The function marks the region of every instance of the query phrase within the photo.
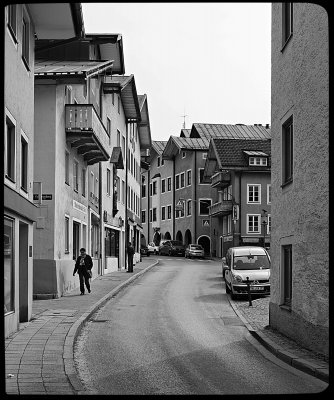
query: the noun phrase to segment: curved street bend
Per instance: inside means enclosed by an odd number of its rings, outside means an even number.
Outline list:
[[[220,264],[211,260],[188,260],[180,258],[159,257],[159,264],[121,291],[92,316],[82,330],[75,347],[75,362],[79,376],[88,392],[98,394],[132,394],[141,395],[168,394],[276,394],[319,393],[326,388],[327,384],[284,363],[270,353],[254,339],[228,300],[220,272]]]

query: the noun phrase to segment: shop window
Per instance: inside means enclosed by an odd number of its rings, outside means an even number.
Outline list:
[[[14,220],[6,217],[4,217],[4,274],[4,314],[15,311],[14,300],[14,287],[15,289],[14,275]]]

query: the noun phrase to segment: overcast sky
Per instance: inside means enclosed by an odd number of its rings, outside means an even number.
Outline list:
[[[168,140],[170,135],[179,136],[184,121],[182,116],[186,114],[186,128],[191,128],[193,123],[251,124],[262,123],[270,123],[271,29],[271,3],[193,3],[82,3],[85,33],[121,33],[123,38],[125,69],[126,75],[134,74],[138,94],[147,94],[152,140]]]

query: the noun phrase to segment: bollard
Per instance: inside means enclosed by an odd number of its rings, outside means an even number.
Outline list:
[[[247,289],[249,302],[249,306],[252,306],[252,300],[250,290],[250,286],[249,277],[246,277]]]

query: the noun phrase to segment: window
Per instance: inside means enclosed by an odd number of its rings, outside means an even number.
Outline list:
[[[120,96],[117,96],[118,102],[118,113],[120,114],[121,103]]]
[[[156,221],[157,219],[157,212],[156,214],[157,209],[155,208],[153,208],[153,221]]]
[[[167,180],[163,179],[161,181],[161,193],[164,193],[166,190],[166,181]]]
[[[287,42],[290,38],[293,32],[293,3],[282,3],[282,46],[284,47]]]
[[[227,217],[227,233],[230,234],[232,233],[232,216],[230,213]]]
[[[187,186],[190,186],[191,184],[191,172],[193,171],[189,170],[187,172]]]
[[[180,185],[180,175],[176,175],[175,178],[175,188],[176,190],[179,189]]]
[[[116,197],[116,201],[120,202],[120,188],[121,182],[120,184],[120,179],[117,175],[116,180],[116,194],[115,192]]]
[[[164,166],[164,161],[166,160],[162,159],[161,160],[161,166]]]
[[[186,152],[184,151],[182,151],[182,158],[185,158],[186,156]]]
[[[247,204],[261,204],[261,185],[259,184],[254,185],[248,184],[247,185]]]
[[[153,195],[156,195],[157,193],[157,181],[153,181]]]
[[[292,181],[293,179],[293,120],[291,116],[283,125],[282,140],[282,166],[283,172],[282,170],[283,181],[282,183],[283,185]]]
[[[27,192],[28,186],[28,144],[26,140],[21,136],[21,188],[25,191]]]
[[[202,153],[202,157],[203,159],[207,159],[207,153]]]
[[[66,87],[65,85],[65,104],[72,104],[72,87],[67,85]]]
[[[157,167],[160,167],[160,157],[157,157]]]
[[[203,182],[204,172],[204,168],[199,168],[199,184],[204,184]]]
[[[289,307],[291,307],[292,293],[292,245],[283,245],[282,248],[283,274],[283,303]]]
[[[146,196],[146,184],[142,184],[142,197],[145,198]]]
[[[152,209],[150,209],[149,214],[149,222],[152,222]]]
[[[181,180],[180,184],[181,188],[184,188],[185,186],[185,173],[181,173],[180,178],[181,176]]]
[[[69,252],[69,217],[65,216],[65,253],[68,254]]]
[[[146,223],[146,210],[142,210],[141,215],[141,221],[142,223]]]
[[[192,202],[191,200],[187,200],[187,216],[191,216],[191,202]]]
[[[69,164],[69,152],[65,151],[65,183],[69,185],[69,167],[70,169]]]
[[[122,154],[124,158],[125,148],[125,138],[126,137],[122,136]]]
[[[15,269],[14,260],[15,255],[14,250],[15,250],[14,243],[14,220],[6,217],[4,217],[3,233],[4,237],[4,262],[3,267],[4,275],[4,314],[11,312],[15,310],[14,294],[15,288],[15,284],[14,273]]]
[[[105,228],[105,256],[108,257],[117,257],[118,255],[117,253],[118,231],[115,230],[110,228]]]
[[[78,169],[79,165],[77,161],[74,161],[73,164],[73,187],[76,192],[78,192],[78,186],[79,188],[78,181],[79,177],[78,176]]]
[[[98,200],[99,188],[99,180],[97,176],[95,179],[95,185],[94,190],[95,198],[96,202]]]
[[[171,191],[171,177],[167,178],[167,190],[170,191]]]
[[[252,214],[247,214],[247,234],[250,233],[260,233],[260,215],[258,214],[250,215]]]
[[[267,221],[267,234],[271,234],[271,214],[268,214]]]
[[[126,181],[122,180],[122,189],[121,193],[122,197],[121,202],[122,200],[122,204],[124,204],[125,200],[125,182]]]
[[[110,196],[111,194],[111,173],[110,169],[107,169],[107,179],[106,177],[107,183],[106,181],[107,185],[107,195]]]
[[[209,208],[211,205],[211,199],[200,199],[199,202],[199,215],[209,215]]]
[[[120,147],[121,145],[121,135],[119,130],[117,128],[117,147]]]
[[[86,169],[82,169],[82,186],[81,184],[82,190],[82,196],[85,197],[86,195]]]
[[[164,220],[166,219],[166,209],[164,205],[162,208],[161,206],[161,219]]]
[[[167,219],[171,219],[171,205],[168,205],[167,208]]]
[[[265,157],[249,157],[249,165],[252,166],[267,166],[267,158]]]
[[[94,193],[95,187],[94,183],[95,181],[95,177],[93,172],[91,170],[90,181],[90,191],[91,189],[90,196],[92,198],[94,198],[95,192]]]
[[[6,173],[6,177],[10,179],[11,181],[15,182],[15,143],[16,131],[15,126],[9,117],[7,115],[6,120],[6,165],[5,169]]]
[[[271,204],[271,184],[267,184],[267,204]]]
[[[24,13],[22,21],[22,57],[25,64],[28,69],[29,69],[29,63],[30,61],[29,56],[30,48],[29,43],[30,37],[29,36],[30,30],[29,21],[27,16],[25,12]]]
[[[114,106],[114,92],[112,92],[112,103]]]
[[[12,35],[12,36],[14,40],[16,44],[17,42],[17,38],[16,40],[17,34],[17,6],[15,5],[8,5],[8,26]]]
[[[150,196],[152,196],[152,184],[151,182],[149,186],[150,188]]]

